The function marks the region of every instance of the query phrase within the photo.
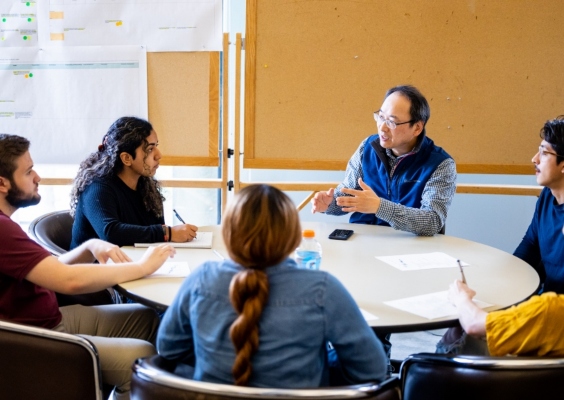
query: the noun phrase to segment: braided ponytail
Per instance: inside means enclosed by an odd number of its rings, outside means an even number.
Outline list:
[[[259,342],[259,329],[258,324],[263,310],[268,298],[269,290],[268,278],[264,271],[253,269],[247,269],[236,274],[233,278],[230,285],[230,299],[233,306],[239,315],[230,328],[230,336],[236,351],[236,356],[232,371],[236,385],[246,385],[250,378],[252,370],[251,358],[258,348]]]
[[[238,316],[230,328],[230,338],[235,348],[236,356],[232,369],[235,385],[247,385],[252,375],[252,358],[259,348],[259,322],[269,296],[269,282],[265,269],[280,263],[294,251],[301,239],[301,229],[297,210],[292,201],[280,190],[267,185],[250,185],[239,192],[229,205],[223,218],[222,235],[231,259],[246,268],[232,277],[229,292],[230,300]]]

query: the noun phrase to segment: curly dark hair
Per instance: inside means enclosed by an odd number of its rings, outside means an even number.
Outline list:
[[[135,158],[137,147],[142,146],[145,154],[144,161],[148,155],[147,148],[149,144],[146,138],[152,133],[153,127],[148,121],[134,117],[122,117],[115,121],[110,127],[97,151],[89,155],[80,165],[78,173],[73,183],[73,187],[71,193],[70,212],[74,217],[80,195],[94,180],[111,176],[115,176],[123,170],[124,166],[119,154],[125,152]],[[163,215],[163,203],[165,199],[161,192],[161,187],[158,181],[152,177],[140,176],[137,188],[143,198],[146,209],[159,217]]]

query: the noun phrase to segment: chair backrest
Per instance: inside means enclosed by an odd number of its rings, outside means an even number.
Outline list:
[[[29,225],[29,234],[40,244],[54,255],[58,256],[69,251],[71,246],[73,219],[67,210],[48,213],[37,218]]]
[[[564,359],[560,358],[459,356],[442,354],[420,353],[408,357],[403,363],[401,368],[402,394],[404,400],[476,399],[485,400],[511,399],[516,400],[552,398],[558,397],[562,391],[560,380],[564,375]]]
[[[5,399],[64,400],[102,400],[102,390],[98,355],[95,346],[85,338],[55,331],[0,321],[0,397]]]
[[[29,234],[38,243],[52,254],[57,257],[69,251],[72,239],[72,227],[74,221],[68,210],[64,210],[45,214],[33,220],[29,227]],[[81,304],[86,306],[112,304],[120,301],[115,299],[117,295],[111,287],[104,290],[91,293],[76,295],[69,295],[56,293],[59,307],[76,304]]]
[[[188,399],[211,400],[272,399],[285,400],[308,399],[366,399],[389,400],[400,400],[399,387],[399,380],[395,377],[379,384],[366,384],[350,386],[313,389],[283,389],[242,387],[238,386],[197,381],[177,376],[170,372],[171,368],[166,366],[166,361],[157,355],[148,358],[137,360],[133,367],[133,373],[131,385],[131,400],[147,400],[151,399],[168,400]]]

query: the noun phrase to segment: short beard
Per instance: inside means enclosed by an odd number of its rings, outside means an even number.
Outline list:
[[[22,190],[20,190],[14,182],[10,182],[11,186],[6,197],[6,201],[14,208],[24,208],[30,206],[36,205],[40,202],[41,198],[40,194],[35,194],[26,197]]]

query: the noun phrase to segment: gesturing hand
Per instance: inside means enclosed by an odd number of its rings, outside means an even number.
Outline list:
[[[327,192],[317,192],[314,196],[311,201],[312,206],[311,213],[321,212],[325,212],[333,200],[334,196],[334,188],[330,188]]]
[[[363,182],[362,178],[358,178],[358,182],[362,190],[344,188],[340,191],[351,196],[342,196],[337,198],[336,202],[338,206],[341,206],[343,211],[348,212],[358,212],[370,214],[376,213],[380,206],[381,200],[371,188]]]

